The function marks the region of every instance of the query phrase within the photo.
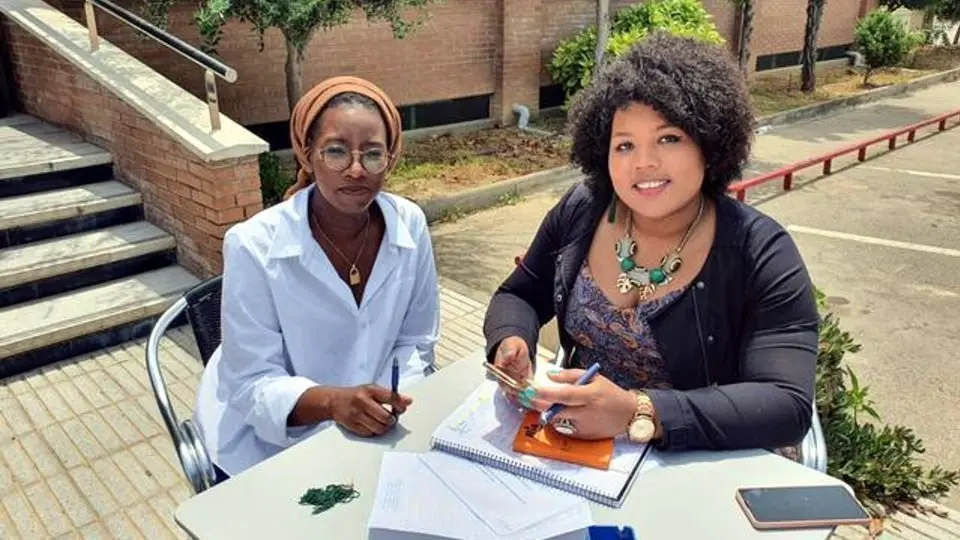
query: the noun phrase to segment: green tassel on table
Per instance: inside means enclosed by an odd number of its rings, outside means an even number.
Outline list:
[[[301,497],[299,503],[302,505],[309,505],[314,507],[312,513],[315,515],[325,511],[340,503],[347,503],[358,497],[360,493],[354,489],[352,485],[342,484],[330,484],[325,488],[309,488]]]

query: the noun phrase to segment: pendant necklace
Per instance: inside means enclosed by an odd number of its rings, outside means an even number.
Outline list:
[[[313,212],[308,209],[310,221],[320,234],[325,238],[341,257],[346,262],[351,265],[348,273],[349,285],[356,286],[360,284],[362,280],[361,274],[357,266],[357,263],[364,250],[368,234],[370,219],[370,215],[367,211],[367,218],[364,227],[363,239],[356,256],[352,262],[343,253],[328,235],[322,230]]]
[[[656,289],[660,286],[671,282],[675,273],[680,269],[683,263],[681,253],[702,216],[704,208],[704,198],[701,196],[697,214],[693,221],[688,226],[682,238],[674,250],[663,256],[658,266],[650,269],[637,264],[633,258],[636,251],[636,243],[632,236],[632,212],[627,212],[625,231],[624,236],[615,243],[615,251],[621,272],[617,281],[617,287],[620,293],[626,294],[634,288],[639,289],[639,299],[645,300],[652,296]],[[615,199],[610,212],[611,223],[614,219],[614,208],[616,204]]]

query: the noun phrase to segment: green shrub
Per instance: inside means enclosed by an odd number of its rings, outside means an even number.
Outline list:
[[[926,38],[923,32],[911,32],[904,21],[896,17],[890,12],[884,9],[875,9],[858,21],[855,30],[855,43],[859,51],[864,57],[865,65],[863,84],[867,85],[870,75],[879,68],[894,66],[902,62],[910,51],[916,47],[922,45]]]
[[[937,466],[926,470],[914,460],[925,451],[921,440],[908,427],[880,425],[881,420],[868,396],[868,388],[861,386],[854,372],[842,362],[845,354],[858,352],[861,347],[847,332],[841,329],[837,318],[828,312],[821,321],[816,387],[817,406],[828,451],[828,474],[843,480],[853,488],[857,496],[876,516],[896,509],[913,507],[922,498],[937,498],[943,496],[960,481],[960,471],[949,471]],[[821,309],[825,309],[822,293],[817,292]]]
[[[284,168],[279,157],[271,152],[265,152],[259,155],[259,168],[261,183],[261,190],[264,208],[271,206],[283,200],[283,196],[286,189],[294,183],[295,179],[291,173]]]
[[[635,4],[622,9],[612,17],[610,33],[605,52],[605,58],[614,58],[623,54],[653,31],[662,30],[678,35],[696,38],[711,43],[722,44],[724,40],[714,24],[710,15],[699,0],[651,0],[647,2]],[[548,67],[553,79],[562,85],[568,99],[592,81],[595,65],[595,50],[597,39],[597,30],[595,26],[591,26],[559,44]]]

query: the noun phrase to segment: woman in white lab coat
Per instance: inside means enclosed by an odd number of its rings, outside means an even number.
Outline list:
[[[386,176],[398,161],[402,145],[399,113],[384,92],[368,81],[352,77],[338,77],[320,83],[302,98],[293,111],[290,127],[292,144],[300,169],[296,184],[286,193],[286,200],[232,227],[225,235],[222,314],[222,343],[204,371],[197,399],[195,418],[221,479],[234,475],[333,424],[362,437],[386,433],[397,421],[391,410],[401,414],[413,404],[409,396],[391,394],[392,364],[399,360],[400,389],[432,372],[439,327],[438,289],[431,241],[423,211],[411,201],[382,191]]]

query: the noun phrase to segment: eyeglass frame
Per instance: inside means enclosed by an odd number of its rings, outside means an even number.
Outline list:
[[[362,169],[370,174],[381,174],[389,168],[390,161],[394,156],[385,146],[382,151],[385,159],[383,167],[377,171],[372,171],[365,166],[362,158],[364,154],[375,149],[359,150],[348,149],[345,145],[333,142],[317,150],[321,155],[321,161],[326,168],[331,171],[341,173],[349,168],[357,161],[359,161]],[[330,166],[327,160],[327,150],[334,147],[340,147],[350,154],[350,158],[344,167],[338,169]]]

